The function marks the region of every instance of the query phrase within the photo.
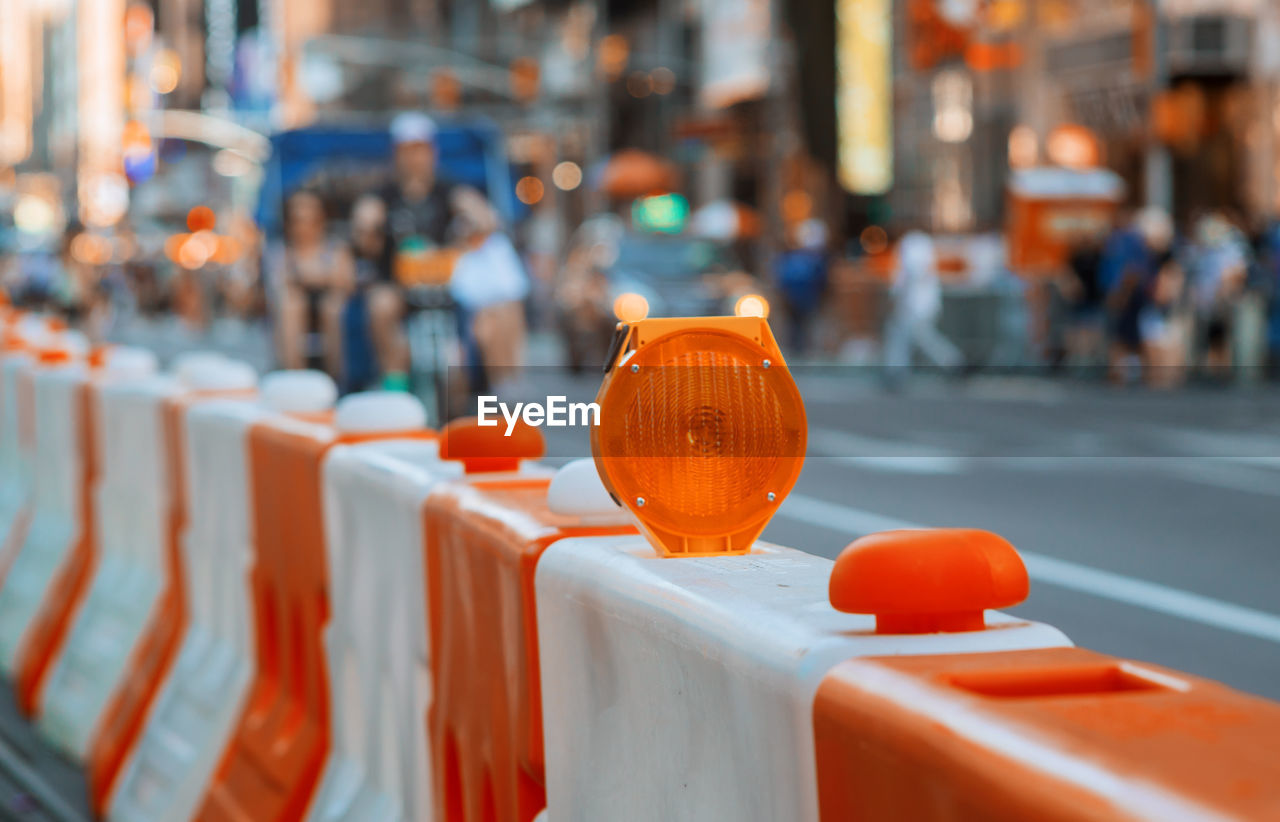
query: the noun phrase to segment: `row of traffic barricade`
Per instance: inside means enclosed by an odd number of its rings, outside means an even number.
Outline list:
[[[1058,629],[996,612],[1027,596],[1027,574],[1013,546],[991,533],[963,530],[891,532],[858,539],[835,562],[757,539],[797,476],[804,449],[803,409],[763,318],[683,323],[649,319],[620,327],[601,394],[602,422],[592,433],[594,458],[548,468],[538,430],[519,425],[511,436],[464,419],[433,433],[414,398],[378,392],[344,397],[318,372],[266,374],[214,354],[188,354],[162,373],[148,351],[87,347],[77,335],[35,316],[6,314],[0,370],[0,663],[22,709],[49,743],[84,766],[95,814],[117,822],[351,820],[486,822],[654,820],[1130,820],[1280,819],[1280,706],[1180,673],[1075,648]]]

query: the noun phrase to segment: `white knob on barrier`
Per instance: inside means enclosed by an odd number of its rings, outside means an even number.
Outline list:
[[[82,356],[88,353],[90,346],[88,339],[82,332],[75,330],[64,330],[56,334],[56,340],[54,344],[64,348],[71,352],[75,356]]]
[[[219,360],[200,360],[183,363],[177,374],[178,381],[185,389],[195,391],[231,391],[252,389],[257,384],[257,375],[251,365],[241,361],[220,358]]]
[[[23,341],[31,348],[36,349],[44,347],[52,342],[53,333],[48,330],[45,320],[36,316],[28,315],[21,318],[16,325],[16,331]]]
[[[280,413],[303,414],[312,414],[331,410],[337,398],[337,388],[331,377],[319,370],[280,370],[268,374],[260,381],[259,402],[264,406]]]
[[[338,402],[333,426],[342,434],[373,434],[389,432],[418,430],[426,427],[425,409],[417,398],[404,392],[388,391],[371,391],[352,394]]]
[[[171,373],[181,382],[185,382],[184,374],[191,373],[202,368],[215,366],[228,360],[226,356],[217,352],[206,350],[195,350],[181,353],[174,357],[170,366]]]
[[[103,362],[103,373],[111,379],[139,379],[152,376],[158,371],[158,359],[154,353],[146,349],[129,346],[113,346],[107,350]]]
[[[550,511],[559,515],[578,517],[581,521],[601,524],[628,523],[632,521],[629,513],[615,502],[600,479],[594,459],[586,458],[572,461],[559,469],[553,477],[547,492],[547,503]]]

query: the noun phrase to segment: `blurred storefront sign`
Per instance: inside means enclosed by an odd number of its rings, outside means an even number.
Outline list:
[[[839,180],[846,189],[856,194],[878,194],[888,190],[893,180],[892,90],[891,86],[892,8],[890,0],[839,0],[837,7],[837,121]]]
[[[1016,171],[1012,174],[1008,189],[1009,203],[1007,225],[1009,264],[1014,271],[1025,276],[1053,275],[1065,262],[1072,243],[1082,237],[1098,237],[1104,233],[1125,193],[1125,183],[1116,173],[1102,169],[1079,171],[1062,168],[1040,167]]]
[[[772,34],[769,0],[702,0],[703,15],[700,102],[707,108],[722,108],[741,102],[764,97],[770,88],[770,41]]]

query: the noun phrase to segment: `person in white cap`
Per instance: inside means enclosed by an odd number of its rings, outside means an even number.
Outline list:
[[[419,112],[403,112],[393,119],[390,130],[394,151],[394,178],[377,195],[386,206],[386,232],[385,257],[380,269],[381,279],[369,291],[370,324],[385,388],[408,389],[409,356],[407,343],[401,326],[404,310],[402,287],[395,275],[398,260],[408,256],[419,257],[456,247],[476,232],[487,234],[498,228],[498,218],[483,196],[471,189],[441,180],[436,173],[436,126],[431,118]],[[457,224],[465,221],[468,237],[458,237]]]

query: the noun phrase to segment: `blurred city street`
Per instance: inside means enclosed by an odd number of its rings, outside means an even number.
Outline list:
[[[5,576],[32,540],[91,520],[101,459],[80,453],[89,433],[49,434],[35,401],[47,371],[83,364],[87,397],[114,350],[172,376],[233,364],[210,380],[242,401],[271,371],[302,379],[273,410],[327,426],[342,399],[406,400],[418,440],[476,414],[479,400],[593,399],[651,339],[640,327],[697,337],[706,318],[721,318],[714,344],[670,355],[662,367],[699,366],[679,391],[647,384],[649,407],[625,406],[638,431],[678,432],[647,456],[756,461],[783,474],[794,454],[769,451],[807,414],[807,455],[792,492],[768,490],[765,541],[834,560],[851,541],[876,532],[941,527],[988,529],[1020,551],[1032,588],[1012,615],[1056,627],[1079,647],[1170,667],[1280,701],[1280,0],[0,0],[0,448],[0,618],[0,818],[138,820],[105,805],[106,788],[80,784],[96,768],[116,780],[126,758],[57,755],[32,706],[57,653],[40,658],[23,706],[21,664],[2,636],[26,636],[5,604],[40,605]],[[638,492],[618,495],[585,428],[543,429],[548,465],[594,457],[611,516],[657,509]],[[219,553],[196,573],[149,558],[150,585],[200,599],[227,566]],[[696,557],[718,538],[748,554],[754,521],[726,536],[639,527],[664,557],[671,538]],[[696,472],[669,469],[668,484],[709,507],[733,495],[720,487],[689,492]],[[177,454],[182,430],[156,424],[143,451]],[[142,739],[155,681],[140,695],[121,738]],[[323,536],[343,495],[328,488],[312,531]],[[276,623],[248,606],[226,623],[268,632]],[[31,513],[50,488],[85,504]],[[107,444],[140,419],[135,408],[97,434]],[[331,571],[318,616],[354,577]],[[715,347],[727,338],[755,346],[742,362]],[[780,375],[794,377],[804,409],[776,392]],[[173,555],[187,521],[175,512],[164,538]],[[749,379],[757,395],[733,407],[735,381]],[[96,569],[57,587],[70,602]],[[70,632],[79,599],[49,623]],[[252,459],[236,469],[237,488],[251,488]],[[404,556],[376,568],[397,584]],[[530,757],[544,767],[539,714]],[[685,511],[690,522],[744,516]],[[244,580],[217,583],[220,601]]]

